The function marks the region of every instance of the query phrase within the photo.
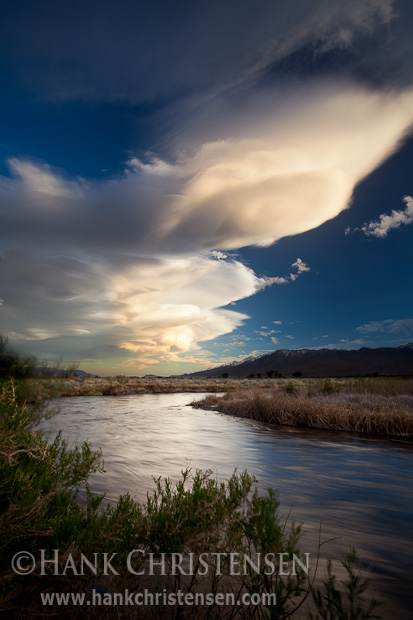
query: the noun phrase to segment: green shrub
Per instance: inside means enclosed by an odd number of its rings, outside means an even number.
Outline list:
[[[318,613],[314,616],[311,612],[308,620],[367,620],[381,618],[375,614],[375,610],[381,604],[373,598],[368,604],[363,601],[362,596],[366,590],[369,583],[362,576],[362,565],[355,549],[351,548],[346,559],[341,563],[347,574],[347,578],[342,581],[342,590],[338,589],[336,577],[332,572],[332,563],[329,559],[327,566],[327,576],[323,583],[323,589],[315,588],[312,592],[312,597]]]
[[[337,393],[340,391],[337,385],[336,387],[331,380],[332,379],[325,379],[323,388],[322,389],[322,393],[325,394],[332,394]]]
[[[285,385],[285,393],[289,395],[295,395],[297,392],[297,388],[295,384],[291,381]]]

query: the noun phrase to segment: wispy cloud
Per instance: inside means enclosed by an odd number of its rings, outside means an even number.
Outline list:
[[[389,231],[413,223],[413,196],[405,196],[403,200],[406,206],[404,210],[392,210],[391,215],[384,214],[380,215],[378,220],[367,223],[360,229],[368,236],[373,236],[377,238],[384,238],[388,235]]]
[[[365,224],[361,227],[352,228],[346,226],[345,233],[346,237],[353,232],[362,231],[367,236],[372,236],[378,238],[385,238],[391,230],[413,223],[413,196],[406,196],[402,199],[405,203],[405,209],[401,210],[392,210],[391,214],[381,214],[378,219]]]
[[[320,345],[315,347],[307,347],[310,349],[314,350],[327,349],[331,350],[336,349],[342,349],[346,350],[357,349],[370,344],[362,338],[357,339],[352,339],[354,340],[346,339],[341,339],[339,342]]]
[[[361,333],[391,333],[398,334],[413,335],[413,318],[407,318],[405,319],[389,319],[381,321],[373,321],[355,329]]]
[[[289,282],[294,282],[298,277],[302,273],[310,271],[310,267],[299,258],[297,258],[295,262],[290,266],[297,268],[297,273],[291,273],[287,276],[279,277],[262,277],[262,289],[269,285],[276,284],[285,284]]]
[[[294,266],[297,270],[298,275],[299,274],[310,271],[310,269],[308,265],[303,261],[299,258],[297,258],[295,262],[292,265],[293,268]]]
[[[272,335],[272,334],[281,333],[281,330],[269,330],[265,331],[255,331],[254,333],[258,334],[259,336],[266,337]]]

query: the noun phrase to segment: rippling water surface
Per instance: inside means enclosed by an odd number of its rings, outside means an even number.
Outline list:
[[[129,492],[141,501],[153,487],[153,477],[168,476],[176,481],[183,469],[212,469],[219,479],[227,479],[236,468],[248,471],[256,476],[262,489],[269,487],[279,490],[282,514],[287,515],[290,509],[292,518],[304,524],[303,551],[316,552],[320,523],[322,540],[338,538],[323,547],[322,554],[340,559],[350,544],[356,547],[367,565],[371,582],[370,593],[386,601],[379,613],[389,619],[411,619],[413,605],[411,572],[413,553],[413,443],[406,441],[367,439],[344,433],[278,428],[187,406],[192,400],[202,398],[203,394],[146,394],[114,397],[87,397],[65,398],[55,401],[61,412],[42,425],[50,439],[61,428],[65,439],[72,443],[88,440],[94,448],[102,447],[106,473],[91,476],[92,489],[97,492],[107,492],[108,499],[115,501],[119,494]]]

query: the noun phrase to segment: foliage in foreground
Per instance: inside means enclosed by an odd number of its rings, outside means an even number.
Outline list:
[[[337,581],[335,576],[332,571],[332,562],[328,559],[327,570],[327,576],[323,583],[323,589],[318,588],[314,588],[312,592],[312,597],[317,610],[317,614],[310,613],[309,620],[346,620],[350,618],[353,620],[367,620],[371,618],[381,618],[374,613],[379,604],[377,601],[373,600],[366,606],[362,603],[362,596],[365,592],[367,588],[367,582],[362,576],[362,565],[354,548],[351,548],[346,559],[342,563],[346,573],[346,579],[341,583],[344,588],[344,592],[337,587]]]
[[[70,451],[60,435],[50,445],[33,428],[37,414],[17,403],[13,382],[2,388],[0,402],[0,610],[10,618],[38,618],[55,614],[67,618],[102,617],[102,607],[41,608],[39,592],[83,592],[92,586],[109,593],[129,587],[133,592],[144,587],[192,592],[200,588],[212,592],[256,593],[273,592],[277,594],[277,606],[255,607],[230,606],[133,608],[105,608],[105,617],[196,618],[290,618],[310,594],[312,582],[299,563],[295,575],[279,575],[279,553],[299,555],[300,527],[292,524],[288,529],[279,517],[277,496],[270,491],[266,497],[259,496],[252,477],[246,473],[234,474],[225,484],[212,479],[211,472],[197,472],[191,479],[186,471],[176,485],[169,480],[155,480],[155,489],[144,504],[139,504],[128,495],[121,496],[117,504],[104,506],[104,496],[93,496],[88,487],[88,474],[102,469],[101,455],[85,443]],[[181,574],[161,577],[155,582],[140,581],[126,569],[126,556],[134,548],[157,554],[194,553],[196,570],[200,565],[200,555],[205,552],[210,568],[207,577],[184,578]],[[361,597],[366,583],[353,568],[354,556],[345,567],[354,586],[339,595],[330,566],[328,579],[323,590],[313,590],[318,617],[334,620],[373,618],[374,605],[365,607]],[[273,552],[276,569],[270,576],[261,571],[229,578],[228,555],[221,561],[222,577],[217,570],[217,553],[231,553],[255,557]],[[40,576],[38,563],[33,574],[24,577],[11,572],[10,561],[14,554],[25,549],[39,559],[39,549],[46,549],[50,558],[54,549],[59,549],[59,569]],[[78,565],[82,554],[92,559],[95,553],[118,554],[112,564],[120,575],[78,575],[66,568],[70,553]],[[145,559],[140,555],[133,564],[136,572],[145,567]],[[355,604],[362,615],[351,616]]]

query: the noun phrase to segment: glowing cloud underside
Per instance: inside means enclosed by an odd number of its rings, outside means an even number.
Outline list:
[[[185,143],[175,145],[177,156],[171,162],[131,160],[124,175],[100,184],[66,179],[48,167],[14,159],[10,163],[13,179],[0,179],[2,220],[14,239],[3,251],[4,282],[1,309],[3,330],[19,341],[36,341],[37,350],[47,355],[61,347],[76,357],[88,358],[130,354],[125,363],[141,369],[158,362],[191,361],[203,359],[199,344],[235,330],[247,316],[221,307],[253,294],[272,280],[257,277],[248,267],[220,252],[254,244],[264,247],[285,236],[306,232],[334,217],[348,206],[356,184],[391,154],[412,124],[413,92],[378,94],[345,84],[320,83],[309,87],[291,86],[287,106],[276,98],[256,103],[260,113],[246,114],[234,124],[227,122],[224,139],[209,141],[207,136],[185,137]],[[25,284],[24,293],[13,286],[17,279]],[[299,274],[306,271],[303,261],[295,264]]]

